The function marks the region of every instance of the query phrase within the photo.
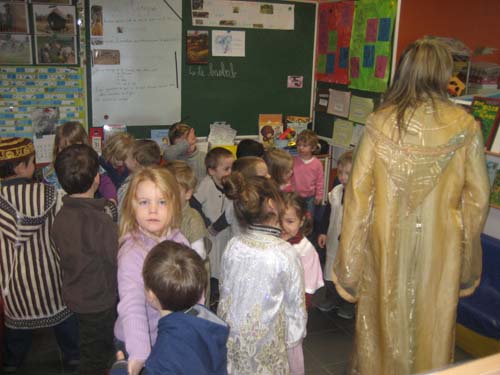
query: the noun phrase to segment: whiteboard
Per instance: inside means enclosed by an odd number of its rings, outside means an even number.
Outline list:
[[[93,126],[100,126],[106,123],[132,125],[168,125],[180,120],[181,112],[181,62],[182,0],[91,0],[90,5],[91,43],[92,57],[91,80]],[[93,28],[97,18],[103,21],[99,28]]]

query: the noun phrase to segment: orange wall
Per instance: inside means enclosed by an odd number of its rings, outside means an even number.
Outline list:
[[[472,49],[482,46],[494,47],[498,49],[493,55],[472,58],[475,60],[490,61],[500,64],[500,0],[401,0],[401,6],[398,42],[398,57],[407,44],[426,35],[453,37],[460,40]]]

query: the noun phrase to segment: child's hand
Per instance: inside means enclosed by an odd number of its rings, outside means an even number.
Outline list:
[[[324,248],[326,244],[327,236],[324,234],[320,234],[318,237],[317,242],[320,248]]]
[[[144,366],[144,361],[140,360],[130,360],[129,358],[128,365],[128,374],[131,375],[139,375],[140,372]]]

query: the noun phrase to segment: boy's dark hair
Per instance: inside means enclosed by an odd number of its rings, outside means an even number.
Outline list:
[[[160,148],[156,142],[152,140],[148,139],[143,139],[141,140],[135,140],[132,147],[132,156],[137,162],[141,166],[145,167],[153,165],[159,165],[161,161],[161,152]]]
[[[143,265],[142,276],[143,276],[145,288],[151,290],[156,296],[163,310],[176,311],[181,311],[190,308],[198,302],[205,290],[207,277],[206,271],[201,257],[192,249],[184,245],[172,241],[166,240],[156,245],[147,255]]]
[[[18,165],[23,163],[27,166],[31,158],[35,155],[35,151],[33,143],[29,138],[12,137],[14,138],[0,138],[0,178],[2,179],[14,176],[16,175],[15,169]]]
[[[211,149],[207,154],[205,158],[205,165],[207,169],[215,169],[219,163],[221,158],[226,158],[233,157],[233,154],[229,150],[222,147],[218,147]]]
[[[59,182],[62,188],[69,194],[78,194],[87,192],[91,188],[99,169],[98,153],[91,147],[83,144],[74,144],[65,148],[58,154],[54,163],[54,168]]]
[[[264,148],[261,142],[251,139],[243,139],[238,143],[236,153],[237,158],[248,156],[263,157],[264,153]]]

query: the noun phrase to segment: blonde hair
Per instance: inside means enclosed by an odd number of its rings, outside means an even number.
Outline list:
[[[134,141],[134,137],[130,134],[126,132],[121,132],[110,135],[110,137],[106,139],[102,154],[105,160],[112,164],[116,164],[118,162],[122,162],[126,160],[127,156],[133,145]]]
[[[262,158],[254,156],[245,156],[239,158],[235,160],[232,166],[232,172],[239,172],[246,178],[256,176],[258,164],[262,163],[265,164],[265,162]]]
[[[182,123],[177,123],[173,125],[172,125],[169,130],[169,139],[171,144],[175,144],[175,141],[186,136],[189,131],[190,131],[191,127],[186,124]]]
[[[135,232],[139,229],[136,218],[136,206],[135,201],[139,184],[146,181],[150,181],[156,185],[161,192],[168,203],[171,211],[171,221],[166,225],[170,228],[179,228],[181,220],[181,210],[180,195],[177,181],[173,175],[165,168],[158,166],[152,166],[139,169],[133,176],[123,201],[122,210],[120,216],[119,231],[120,243],[126,234]]]
[[[293,158],[288,152],[281,149],[276,148],[270,150],[265,153],[264,158],[269,170],[269,173],[278,185],[282,185],[286,183],[285,179],[285,175],[290,172],[293,168]]]
[[[197,183],[197,179],[192,169],[187,162],[179,160],[174,160],[167,163],[166,167],[175,177],[178,183],[183,189],[188,190],[195,190]]]
[[[444,42],[429,37],[425,37],[416,41],[407,47],[401,56],[396,71],[394,80],[384,96],[384,101],[378,110],[394,106],[399,135],[405,130],[416,108],[423,103],[430,99],[434,107],[437,101],[448,101],[447,86],[452,73],[453,65],[453,60],[450,49]]]
[[[73,144],[81,143],[82,144],[88,144],[88,136],[86,131],[83,127],[82,124],[76,121],[70,121],[63,124],[56,128],[53,149],[53,161],[55,161],[56,157],[60,151],[69,146]]]
[[[296,143],[302,142],[310,146],[313,153],[319,150],[319,140],[317,136],[312,130],[306,129],[299,133],[296,140]]]

